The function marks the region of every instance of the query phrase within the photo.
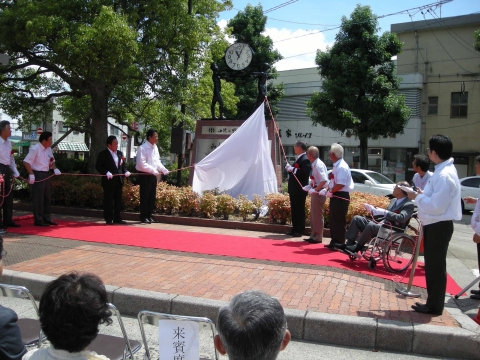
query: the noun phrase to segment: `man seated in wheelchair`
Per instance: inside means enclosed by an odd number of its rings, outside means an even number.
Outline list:
[[[370,220],[362,216],[355,215],[350,224],[346,232],[346,244],[335,244],[335,248],[347,253],[356,253],[364,249],[364,246],[370,242],[372,238],[376,236],[382,223],[387,222],[391,224],[393,230],[402,232],[405,229],[409,222],[414,211],[414,204],[407,198],[407,193],[399,188],[399,185],[410,187],[407,181],[401,181],[396,184],[393,193],[394,197],[386,209],[376,208],[369,204],[364,204],[368,211],[371,212],[375,220]],[[359,237],[357,238],[358,233],[361,233]]]

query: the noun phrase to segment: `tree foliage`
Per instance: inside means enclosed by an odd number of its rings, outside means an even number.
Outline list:
[[[394,33],[385,32],[380,36],[376,35],[379,29],[377,17],[372,14],[370,7],[357,5],[349,20],[343,16],[340,32],[336,36],[336,40],[333,46],[325,51],[317,50],[316,63],[323,81],[322,86],[322,92],[314,94],[307,104],[307,111],[313,122],[341,132],[348,131],[360,140],[360,168],[366,168],[368,138],[382,136],[386,137],[402,132],[410,116],[410,110],[405,104],[404,97],[396,94],[399,86],[399,79],[396,75],[396,70],[391,58],[399,53],[401,49],[401,44]]]
[[[475,37],[475,42],[474,46],[477,51],[480,51],[480,29],[476,31],[474,35]]]
[[[274,85],[271,80],[277,78],[278,74],[273,65],[283,58],[279,52],[273,48],[273,42],[271,38],[262,34],[265,30],[267,18],[263,13],[263,9],[261,5],[255,6],[247,5],[243,11],[239,11],[235,17],[228,22],[227,26],[232,37],[234,37],[236,42],[241,42],[249,44],[254,51],[254,55],[251,63],[245,71],[235,72],[229,69],[225,64],[224,58],[218,63],[222,71],[229,74],[229,81],[235,84],[235,95],[239,100],[237,107],[238,111],[236,115],[230,111],[225,112],[228,119],[247,119],[255,110],[255,106],[258,93],[257,86],[257,80],[251,76],[251,72],[258,72],[262,71],[262,66],[266,63],[272,67],[268,73],[267,94],[270,105],[275,115],[278,111],[275,105],[283,95],[283,84]]]
[[[173,121],[191,123],[195,114],[181,114],[177,105],[186,101],[190,95],[188,91],[197,74],[203,69],[212,37],[219,37],[220,31],[215,22],[219,12],[231,6],[230,0],[199,0],[194,2],[193,15],[187,13],[188,0],[16,0],[0,3],[0,52],[11,56],[10,65],[0,67],[0,100],[5,111],[13,117],[22,117],[22,124],[38,123],[45,113],[55,107],[65,114],[69,114],[67,125],[75,126],[91,135],[90,157],[92,166],[98,152],[103,149],[107,133],[107,118],[111,116],[121,123],[130,126],[133,121],[141,120],[147,126],[171,125]],[[189,55],[189,67],[184,67],[185,53]],[[168,114],[169,118],[159,118]]]

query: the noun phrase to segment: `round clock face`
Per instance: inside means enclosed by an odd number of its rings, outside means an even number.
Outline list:
[[[253,54],[251,49],[249,45],[244,43],[235,43],[228,47],[225,54],[225,59],[227,66],[234,70],[243,70],[251,63]]]

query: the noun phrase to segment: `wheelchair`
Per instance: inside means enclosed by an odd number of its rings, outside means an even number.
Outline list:
[[[394,273],[398,273],[407,269],[413,261],[416,246],[418,242],[418,229],[420,225],[416,212],[411,216],[417,223],[417,227],[410,226],[410,221],[405,229],[399,228],[392,225],[387,221],[383,221],[376,236],[371,239],[369,243],[364,246],[360,253],[352,252],[347,249],[344,251],[352,261],[363,258],[368,261],[368,265],[369,269],[375,269],[378,261],[382,260],[385,268],[389,271]],[[406,229],[410,229],[415,233],[412,235],[406,234]]]

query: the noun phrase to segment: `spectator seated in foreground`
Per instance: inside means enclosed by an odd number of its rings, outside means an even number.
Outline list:
[[[414,204],[407,198],[407,193],[399,188],[399,185],[410,187],[407,181],[402,181],[397,183],[393,191],[393,198],[386,209],[376,208],[369,204],[365,204],[366,209],[371,212],[374,217],[380,217],[391,224],[394,230],[401,230],[405,229],[409,222],[414,211]],[[335,247],[341,251],[355,253],[364,249],[364,246],[370,242],[372,238],[376,236],[382,224],[358,215],[355,215],[350,224],[346,234],[347,244],[336,244]],[[355,241],[359,232],[361,233],[356,242]]]
[[[24,360],[54,360],[67,359],[84,360],[109,359],[104,356],[87,350],[88,345],[95,339],[99,331],[98,326],[103,323],[111,324],[111,313],[107,306],[107,292],[101,279],[96,275],[87,273],[81,274],[73,272],[61,276],[48,284],[40,299],[39,310],[41,327],[52,347],[39,349],[29,352],[24,356]]]
[[[27,351],[22,341],[21,334],[18,324],[17,325],[18,318],[17,314],[12,310],[0,305],[0,359],[5,360],[20,360]],[[0,234],[0,276],[3,271],[3,258],[6,253],[3,247],[3,239]]]
[[[262,292],[256,291],[247,291],[234,296],[228,305],[220,309],[217,322],[218,335],[214,339],[215,347],[221,355],[228,354],[229,360],[275,360],[281,350],[285,349],[290,340],[291,336],[287,326],[286,319],[283,308],[278,300]]]

